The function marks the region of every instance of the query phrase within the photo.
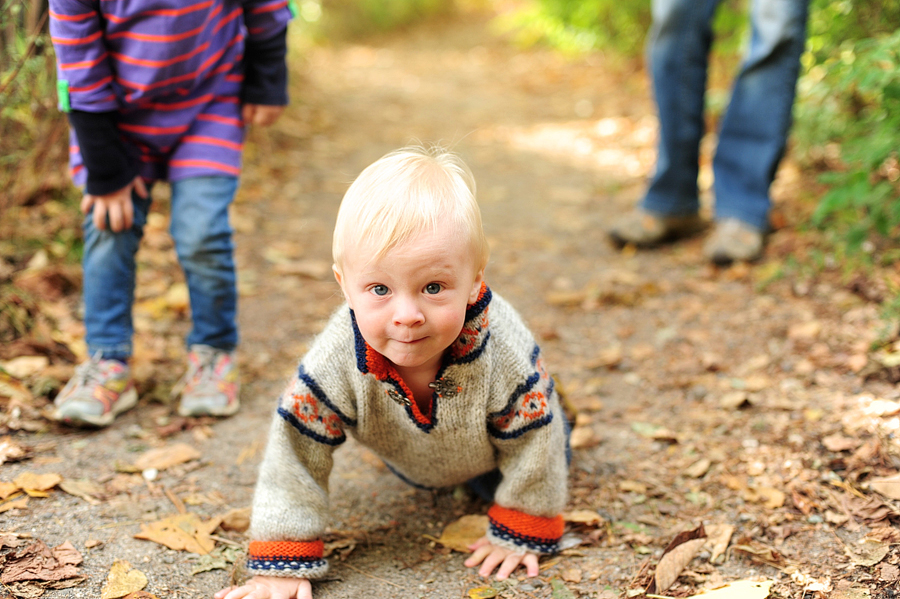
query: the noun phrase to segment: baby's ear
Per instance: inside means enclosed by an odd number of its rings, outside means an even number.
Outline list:
[[[479,296],[482,286],[484,282],[484,267],[477,272],[468,300],[468,304],[474,304],[477,300]]]
[[[349,303],[349,296],[344,288],[343,279],[342,273],[337,265],[333,263],[332,270],[336,280],[341,289],[342,294],[347,302]]]

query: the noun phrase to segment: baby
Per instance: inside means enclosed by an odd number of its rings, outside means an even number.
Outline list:
[[[328,481],[335,449],[349,434],[377,454],[398,477],[419,488],[440,488],[466,483],[491,502],[488,533],[470,547],[473,552],[464,565],[503,580],[522,564],[530,577],[538,575],[538,556],[555,552],[564,528],[561,512],[567,500],[567,427],[558,397],[533,337],[514,309],[483,282],[489,253],[470,171],[456,155],[438,148],[411,147],[392,152],[365,169],[345,194],[337,218],[333,241],[334,273],[346,300],[315,340],[276,408],[253,500],[248,567],[254,575],[246,584],[217,592],[216,599],[312,599],[311,581],[327,573],[322,540],[328,520]]]

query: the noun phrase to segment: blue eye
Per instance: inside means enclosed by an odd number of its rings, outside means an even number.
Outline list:
[[[388,294],[389,290],[387,286],[383,285],[376,285],[371,288],[371,292],[378,296],[384,296]]]
[[[442,287],[439,283],[429,283],[425,288],[425,293],[433,295],[437,294],[441,291]]]

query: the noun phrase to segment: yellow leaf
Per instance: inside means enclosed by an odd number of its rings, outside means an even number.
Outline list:
[[[150,524],[141,524],[141,532],[135,534],[134,538],[149,540],[165,546],[175,550],[181,550],[204,555],[208,554],[215,546],[215,542],[209,536],[218,526],[221,522],[221,517],[203,522],[197,514],[191,513],[186,513],[172,516]]]
[[[17,484],[9,482],[0,482],[0,500],[5,500],[16,492],[20,490],[20,488]]]
[[[21,498],[9,501],[0,505],[0,513],[2,513],[12,509],[22,509],[26,508],[28,503],[29,497],[21,497]]]
[[[489,599],[497,596],[498,591],[492,587],[478,587],[468,590],[468,596],[472,599]]]
[[[574,510],[570,512],[566,512],[562,513],[564,521],[573,523],[594,526],[600,526],[604,521],[603,517],[595,511],[591,510]]]
[[[50,473],[40,475],[30,472],[25,472],[14,478],[14,483],[30,494],[33,492],[41,492],[50,490],[62,481],[62,477],[58,474]]]
[[[101,593],[101,599],[117,599],[142,590],[148,583],[147,577],[140,571],[132,568],[129,562],[122,560],[117,560],[112,565]]]
[[[769,595],[769,589],[775,583],[772,581],[763,581],[763,582],[744,580],[729,583],[725,586],[688,597],[687,599],[766,599]]]
[[[142,454],[134,464],[135,468],[141,471],[151,468],[154,468],[161,471],[173,466],[193,460],[201,457],[200,451],[185,443],[177,443],[172,445],[152,449]]]
[[[453,550],[465,553],[470,553],[468,546],[476,541],[486,534],[488,524],[488,520],[487,516],[481,515],[467,515],[446,526],[437,542],[444,546]]]

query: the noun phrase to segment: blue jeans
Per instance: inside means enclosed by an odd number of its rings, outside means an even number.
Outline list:
[[[237,297],[232,235],[227,209],[232,201],[238,185],[236,176],[186,178],[171,184],[171,231],[179,261],[185,273],[190,299],[193,326],[187,344],[203,344],[229,351],[236,346],[238,339],[236,319]],[[108,229],[100,230],[94,226],[91,213],[84,218],[84,253],[83,258],[86,340],[90,354],[101,351],[104,358],[125,359],[131,357],[133,332],[132,313],[135,284],[135,258],[152,201],[133,195],[134,221],[130,229],[114,233]]]
[[[733,85],[732,96],[721,124],[713,165],[716,220],[735,218],[761,230],[768,229],[769,189],[785,149],[800,64],[799,59],[804,49],[809,0],[751,0],[751,40],[740,71]],[[647,49],[660,123],[657,169],[641,205],[645,210],[666,215],[689,215],[698,212],[699,145],[704,132],[704,100],[707,78],[708,56],[712,40],[711,22],[720,0],[652,0],[653,24]]]

